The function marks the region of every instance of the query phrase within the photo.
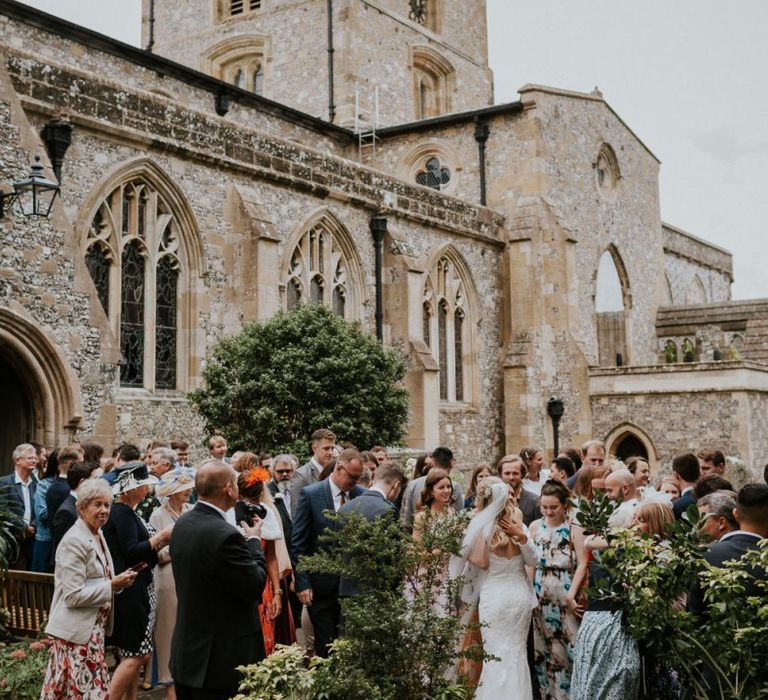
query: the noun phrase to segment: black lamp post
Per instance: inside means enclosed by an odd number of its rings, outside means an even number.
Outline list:
[[[14,203],[18,203],[22,213],[26,217],[48,217],[54,200],[59,191],[59,185],[43,176],[43,167],[40,163],[40,156],[35,156],[35,162],[31,167],[31,171],[27,178],[13,182],[13,192],[5,193],[0,193],[0,219],[4,216],[6,207],[10,208]]]
[[[552,422],[553,429],[554,451],[554,457],[559,453],[559,422],[564,413],[564,406],[563,401],[553,397],[549,399],[547,406],[547,412]]]
[[[370,220],[370,228],[374,242],[375,264],[375,313],[376,333],[379,341],[383,341],[383,301],[382,278],[382,267],[383,241],[387,232],[387,218],[381,214],[377,214]]]

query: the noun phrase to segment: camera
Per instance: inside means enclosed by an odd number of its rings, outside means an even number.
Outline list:
[[[244,500],[241,501],[245,515],[244,519],[248,524],[249,526],[253,526],[255,517],[261,520],[265,520],[267,513],[266,508],[260,504],[254,504]]]

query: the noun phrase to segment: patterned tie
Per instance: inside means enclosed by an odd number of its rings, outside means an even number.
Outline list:
[[[347,501],[347,496],[346,492],[342,491],[340,493],[340,506],[343,506]]]

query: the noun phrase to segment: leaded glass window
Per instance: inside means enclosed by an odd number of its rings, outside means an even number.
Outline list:
[[[120,330],[122,359],[120,375],[121,384],[130,387],[142,387],[144,382],[145,308],[145,259],[137,242],[132,241],[125,247],[122,257],[122,289]]]
[[[178,273],[174,265],[174,259],[168,256],[163,256],[157,266],[156,279],[156,315],[155,330],[156,334],[155,353],[155,384],[157,388],[172,389],[176,387],[176,355],[177,333],[177,289]]]
[[[258,95],[262,95],[263,93],[264,72],[261,64],[259,64],[253,76],[252,85],[252,91]]]
[[[286,306],[289,310],[306,301],[325,304],[340,316],[351,320],[354,316],[354,290],[351,286],[348,272],[350,262],[339,241],[340,230],[321,221],[307,231],[293,250],[286,280]]]
[[[442,165],[440,161],[436,156],[432,156],[427,161],[423,169],[416,174],[416,183],[422,185],[439,190],[444,189],[448,184],[451,178],[450,168]]]
[[[110,271],[111,265],[107,251],[100,244],[95,244],[89,248],[86,254],[85,261],[97,292],[100,303],[106,313],[109,314],[109,293]]]
[[[438,335],[439,357],[440,381],[440,400],[448,400],[448,384],[449,380],[448,373],[448,356],[447,325],[448,311],[446,301],[442,301],[439,305],[438,312]]]
[[[455,264],[448,256],[442,256],[436,263],[426,278],[422,308],[422,330],[424,341],[430,348],[439,368],[439,382],[440,400],[447,402],[464,402],[471,393],[468,388],[468,383],[471,376],[471,368],[467,363],[470,352],[470,330],[468,324],[468,310],[465,293],[466,285]]]
[[[174,389],[178,388],[179,336],[179,286],[183,268],[179,255],[178,224],[174,212],[157,189],[139,177],[121,184],[102,201],[94,215],[86,243],[84,258],[99,299],[119,340],[121,353],[120,368],[120,384],[125,387],[150,389]]]

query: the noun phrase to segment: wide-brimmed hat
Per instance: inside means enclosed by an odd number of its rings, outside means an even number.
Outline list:
[[[195,469],[188,467],[178,466],[162,475],[161,479],[155,490],[155,494],[159,497],[166,497],[195,487]]]
[[[142,462],[138,461],[122,465],[120,473],[116,479],[113,486],[113,495],[119,495],[139,487],[147,485],[154,485],[158,483],[158,479],[148,473],[147,465]]]

